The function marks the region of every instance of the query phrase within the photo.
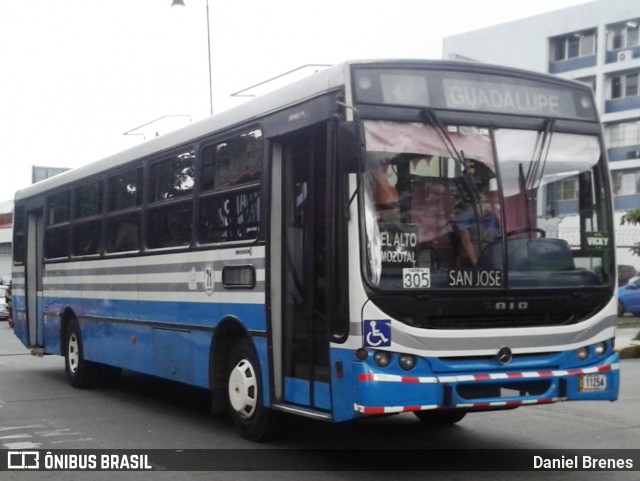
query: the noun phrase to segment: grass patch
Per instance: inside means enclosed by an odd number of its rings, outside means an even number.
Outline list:
[[[620,357],[622,359],[627,359],[640,358],[640,346],[629,346],[619,351]]]
[[[630,316],[624,316],[622,317],[618,317],[617,320],[616,325],[619,327],[640,327],[640,317]]]

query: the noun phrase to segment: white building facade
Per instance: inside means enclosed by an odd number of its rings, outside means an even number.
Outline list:
[[[10,278],[12,267],[12,221],[13,201],[6,201],[4,202],[0,202],[0,285],[7,285]]]
[[[478,61],[548,73],[586,83],[593,88],[604,127],[605,139],[612,175],[617,224],[626,210],[640,207],[640,0],[596,0],[584,4],[445,38],[443,44],[443,59]],[[640,241],[640,226],[618,226],[616,234],[618,245],[618,264],[632,264],[640,270],[640,259],[630,253],[628,247]],[[564,194],[569,201],[573,190],[568,184]]]

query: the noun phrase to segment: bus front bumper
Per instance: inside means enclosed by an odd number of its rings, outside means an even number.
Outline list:
[[[508,409],[526,405],[546,404],[571,400],[617,400],[619,388],[619,353],[613,353],[594,366],[556,370],[499,371],[476,373],[437,374],[422,376],[414,376],[403,374],[389,374],[373,368],[370,364],[360,363],[356,364],[356,397],[353,410],[364,415],[385,414],[442,409],[461,409],[472,411]]]

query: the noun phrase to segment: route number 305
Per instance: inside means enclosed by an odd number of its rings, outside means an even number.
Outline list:
[[[410,289],[423,288],[427,288],[431,287],[430,276],[430,268],[404,268],[402,273],[403,279],[403,288]]]

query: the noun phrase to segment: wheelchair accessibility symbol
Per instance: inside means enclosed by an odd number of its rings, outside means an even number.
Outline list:
[[[371,347],[386,347],[391,346],[391,320],[365,320],[364,325],[364,329],[365,345]]]

